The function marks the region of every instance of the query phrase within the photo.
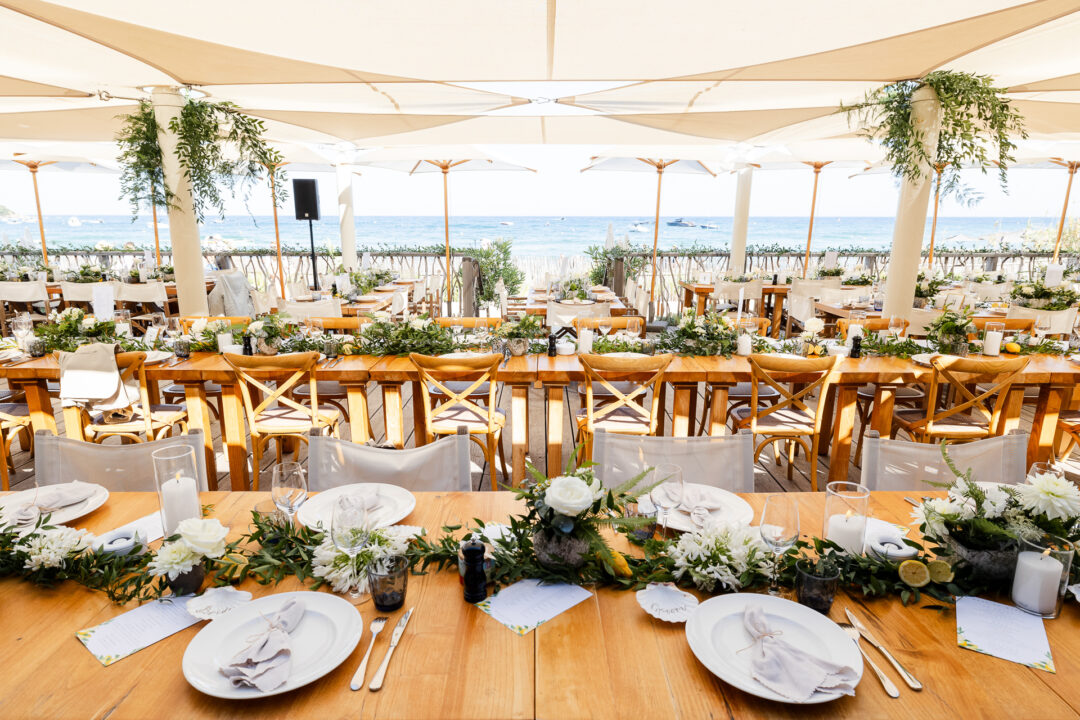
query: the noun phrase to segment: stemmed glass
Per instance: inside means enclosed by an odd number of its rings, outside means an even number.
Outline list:
[[[333,506],[330,528],[330,536],[336,548],[348,556],[351,570],[355,571],[355,557],[368,545],[369,535],[369,521],[368,506],[364,498],[346,495],[339,498]],[[350,586],[349,595],[355,599],[361,597],[359,586],[361,580],[358,577],[357,584]]]
[[[164,341],[164,336],[167,325],[167,319],[165,313],[161,312],[151,314],[151,327],[155,328],[155,337]]]
[[[170,338],[174,340],[180,337],[184,334],[183,326],[179,317],[169,317],[167,320],[167,333]]]
[[[1034,326],[1036,334],[1040,340],[1044,339],[1051,329],[1051,319],[1049,315],[1045,314],[1038,314]]]
[[[612,321],[610,317],[603,317],[598,322],[597,328],[603,336],[607,336],[611,332],[612,328]]]
[[[759,530],[763,542],[772,549],[775,557],[774,570],[769,591],[770,595],[780,595],[778,580],[781,556],[794,545],[799,536],[799,517],[797,499],[792,495],[779,493],[768,495],[763,509]]]
[[[662,509],[662,516],[660,521],[665,535],[667,530],[667,520],[669,513],[681,504],[684,493],[684,481],[681,467],[671,463],[663,464],[655,465],[652,476],[652,483],[660,483],[654,487],[649,496],[654,506]]]
[[[904,331],[904,319],[899,316],[891,316],[889,322],[888,330],[890,335],[894,340],[898,340]]]
[[[324,332],[324,328],[322,320],[318,318],[310,318],[306,321],[309,337],[323,336]]]
[[[33,332],[33,322],[28,313],[21,313],[11,322],[12,331],[18,346],[21,350],[25,350],[27,341]]]
[[[627,333],[636,337],[640,335],[640,320],[634,316],[627,319]]]
[[[273,466],[271,492],[273,500],[278,509],[287,515],[290,527],[294,526],[294,519],[297,511],[307,498],[308,487],[305,471],[298,462],[283,462]]]

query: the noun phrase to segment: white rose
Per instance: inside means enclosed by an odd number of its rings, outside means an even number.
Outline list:
[[[191,334],[194,336],[200,336],[206,329],[207,325],[207,321],[203,318],[199,318],[192,323],[191,330]]]
[[[249,324],[248,328],[248,332],[253,335],[261,334],[265,325],[264,321],[256,321]]]
[[[372,317],[376,320],[388,320],[390,317],[390,313],[385,311],[376,311],[372,313]]]
[[[551,480],[549,486],[545,492],[545,503],[558,513],[571,517],[578,515],[591,506],[594,501],[594,494],[592,488],[581,478],[570,476],[559,476]]]
[[[83,329],[88,330],[94,327],[96,321],[88,318],[84,318],[80,324]]]
[[[410,329],[417,330],[422,330],[428,326],[431,321],[426,319],[420,318],[416,318],[409,321]]]
[[[221,557],[225,550],[225,539],[229,531],[216,519],[189,518],[180,522],[177,527],[177,531],[183,540],[195,551],[207,557],[214,558]]]
[[[811,318],[806,321],[804,326],[807,331],[816,334],[822,332],[824,329],[824,321],[820,318]]]

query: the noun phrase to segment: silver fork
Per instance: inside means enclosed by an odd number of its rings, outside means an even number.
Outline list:
[[[865,660],[874,672],[883,686],[886,692],[891,698],[899,698],[899,691],[895,685],[871,659],[866,652],[861,646],[859,632],[854,626],[849,623],[837,623],[854,642]]]
[[[371,622],[370,629],[372,635],[370,643],[360,665],[351,680],[350,687],[353,691],[359,690],[364,685],[366,670],[377,635],[381,632],[387,621],[387,617],[377,617]]]

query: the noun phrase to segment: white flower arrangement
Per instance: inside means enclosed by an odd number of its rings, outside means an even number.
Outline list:
[[[405,554],[414,530],[400,526],[367,531],[367,544],[353,559],[338,549],[328,531],[324,534],[322,542],[314,548],[312,559],[312,575],[327,581],[335,592],[344,593],[355,587],[362,593],[366,591],[368,586],[368,570],[383,560]]]
[[[24,567],[29,570],[63,567],[69,558],[80,553],[88,547],[93,536],[84,530],[78,530],[63,526],[39,529],[26,540],[26,549],[27,557]]]
[[[1076,485],[1053,473],[1038,472],[1029,476],[1026,483],[1016,487],[1020,504],[1026,511],[1035,515],[1042,514],[1051,520],[1067,520],[1080,516],[1080,490]]]
[[[265,321],[257,320],[247,325],[247,333],[253,337],[261,338],[266,336],[265,327]]]
[[[819,318],[810,318],[804,322],[804,328],[805,332],[815,336],[823,332],[825,324],[823,319]]]
[[[180,522],[177,527],[178,539],[163,543],[148,566],[148,570],[155,576],[167,575],[170,580],[175,580],[181,575],[190,571],[206,558],[219,558],[224,554],[226,547],[225,539],[229,530],[216,519],[190,518]]]
[[[771,577],[775,567],[773,556],[761,540],[757,528],[721,522],[709,522],[703,528],[683,534],[671,547],[669,555],[674,561],[674,576],[678,581],[688,576],[698,589],[707,592],[714,592],[718,586],[727,591],[737,591],[746,586],[751,585],[758,576]]]
[[[544,495],[544,499],[547,505],[560,514],[570,517],[575,517],[589,509],[604,493],[604,488],[596,477],[584,478],[577,476],[559,476],[551,479]]]

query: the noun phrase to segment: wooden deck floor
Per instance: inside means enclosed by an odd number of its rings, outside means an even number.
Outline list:
[[[810,491],[809,461],[802,453],[796,458],[789,481],[786,459],[777,466],[770,451],[766,450],[755,469],[755,491],[763,492]],[[530,431],[528,460],[542,471],[546,471],[546,404],[544,391],[532,387],[529,394],[529,423]],[[34,485],[34,464],[32,456],[15,442],[13,453],[16,470],[11,476],[12,490],[24,489]],[[385,439],[382,406],[382,394],[376,383],[370,383],[369,388],[371,424],[375,442],[382,443]],[[573,428],[573,413],[580,407],[576,392],[569,392],[563,440],[563,468],[568,463],[574,447]],[[478,445],[474,445],[472,454],[473,486],[489,490],[491,480]],[[212,429],[217,457],[219,487],[228,487],[228,457],[221,449],[220,427],[215,421]],[[406,446],[413,446],[411,387],[407,384],[403,387],[405,406],[403,416],[406,420]],[[1071,479],[1080,479],[1080,458],[1075,451],[1064,464]],[[820,457],[818,469],[819,486],[823,486],[829,472],[829,457]],[[1021,418],[1021,430],[1026,431],[1030,428],[1033,416],[1033,407],[1025,404]],[[510,394],[507,389],[500,394],[499,407],[510,417]],[[848,468],[848,480],[858,481],[861,470],[852,461]],[[59,431],[63,434],[63,418],[58,403],[54,403]],[[508,468],[510,464],[510,440],[508,436],[504,441]],[[508,482],[497,469],[496,479],[500,483]],[[703,394],[698,401],[698,409],[707,405]],[[349,437],[348,425],[342,429],[341,437]],[[274,463],[271,452],[266,466]],[[670,397],[667,422],[670,429]]]

